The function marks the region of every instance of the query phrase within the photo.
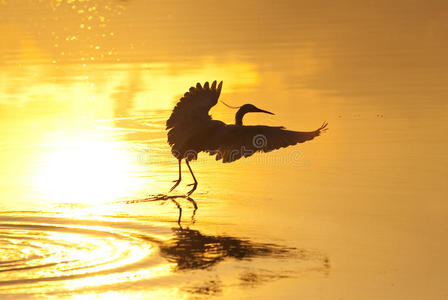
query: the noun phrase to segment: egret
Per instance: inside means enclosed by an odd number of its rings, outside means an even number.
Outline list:
[[[223,81],[217,84],[216,79],[211,85],[207,81],[202,87],[200,83],[188,90],[174,108],[171,115],[165,124],[168,131],[168,142],[171,147],[171,152],[178,160],[179,175],[170,192],[176,188],[181,181],[181,164],[184,159],[194,181],[193,188],[187,193],[187,197],[196,190],[198,183],[189,162],[197,158],[198,153],[205,152],[216,156],[216,160],[220,160],[224,163],[232,162],[241,158],[250,156],[257,152],[267,152],[311,140],[327,129],[326,121],[316,130],[307,132],[291,131],[280,127],[262,126],[264,125],[251,126],[243,125],[243,118],[246,113],[257,112],[269,114],[274,114],[250,104],[239,106],[235,116],[235,124],[227,124],[218,120],[213,120],[208,111],[216,105],[221,92]]]

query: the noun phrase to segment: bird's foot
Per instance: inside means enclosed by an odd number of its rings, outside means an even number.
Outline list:
[[[181,179],[179,179],[172,182],[176,182],[175,183],[171,188],[169,192],[171,192],[178,186],[181,181]]]
[[[189,196],[195,191],[197,187],[197,183],[194,183],[189,185],[193,185],[193,188],[185,195]]]

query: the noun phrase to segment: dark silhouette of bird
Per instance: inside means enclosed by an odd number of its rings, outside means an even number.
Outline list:
[[[175,106],[170,117],[165,124],[168,131],[168,142],[171,147],[173,155],[178,159],[179,171],[179,176],[170,192],[176,188],[181,181],[181,163],[184,158],[194,181],[193,187],[186,195],[191,195],[196,189],[198,183],[189,163],[197,158],[198,153],[205,152],[216,156],[216,160],[220,160],[224,163],[232,162],[243,157],[248,157],[257,152],[267,152],[311,140],[327,129],[326,121],[318,129],[308,132],[291,131],[280,127],[262,126],[264,125],[251,126],[243,125],[243,118],[246,113],[258,112],[274,114],[268,111],[260,109],[251,104],[246,104],[239,107],[235,117],[235,124],[227,124],[218,120],[213,120],[208,111],[216,105],[221,92],[223,82],[214,81],[210,86],[207,81],[202,87],[200,83],[189,89]]]

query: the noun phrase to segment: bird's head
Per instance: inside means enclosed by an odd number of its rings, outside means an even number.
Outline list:
[[[269,114],[274,115],[274,113],[261,109],[252,104],[244,104],[244,105],[240,107],[239,111],[246,113],[253,112],[260,112]]]
[[[269,114],[274,115],[274,113],[261,109],[252,104],[245,104],[241,106],[231,106],[227,104],[223,101],[221,101],[224,105],[230,108],[234,109],[238,109],[238,112],[243,113],[256,112],[260,112]]]
[[[251,112],[260,112],[269,114],[274,115],[274,113],[261,109],[252,104],[245,104],[239,107],[237,107],[231,106],[222,101],[221,101],[223,104],[230,108],[234,109],[238,109],[238,110],[235,117],[237,126],[238,125],[242,125],[242,120],[245,114]]]

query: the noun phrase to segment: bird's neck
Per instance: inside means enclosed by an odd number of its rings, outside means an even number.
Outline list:
[[[248,112],[245,109],[241,108],[237,111],[237,112],[235,116],[235,124],[238,125],[242,126],[243,124],[243,119],[244,115]]]

